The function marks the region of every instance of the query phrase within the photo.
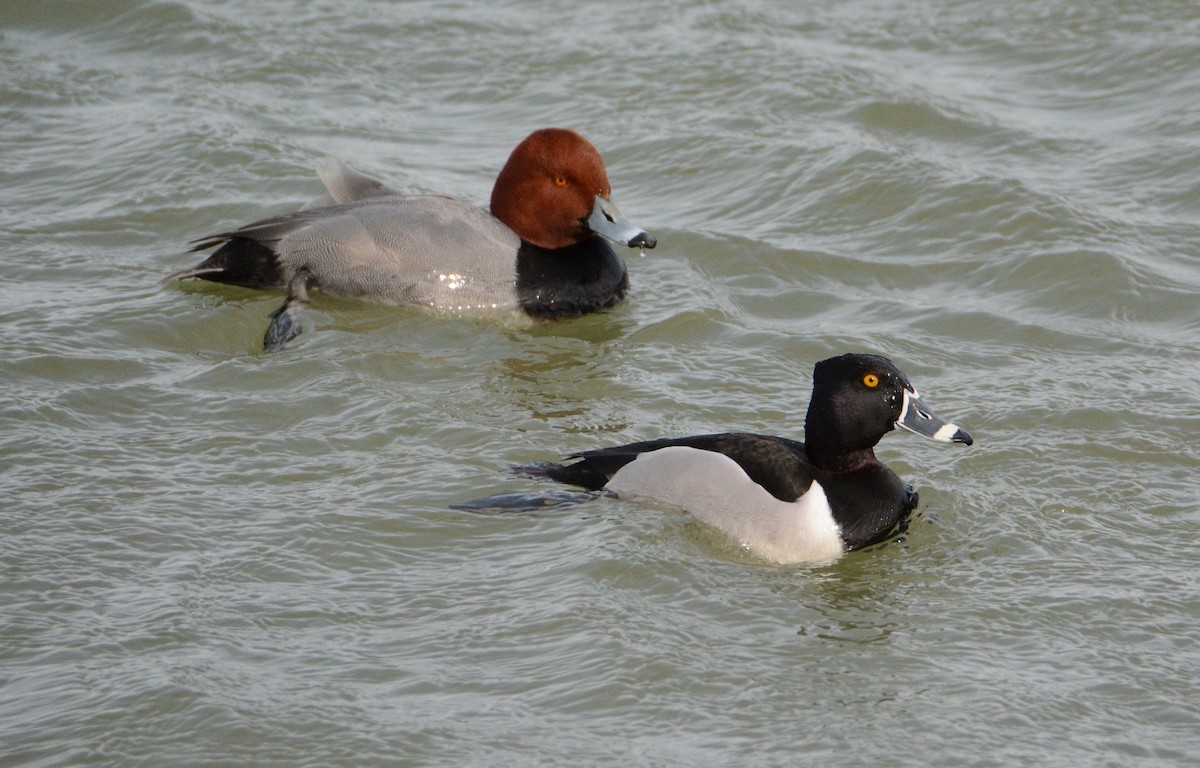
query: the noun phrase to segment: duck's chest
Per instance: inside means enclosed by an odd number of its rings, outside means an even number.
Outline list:
[[[628,286],[625,263],[604,240],[594,238],[574,246],[553,251],[542,249],[523,243],[517,257],[516,290],[518,304],[531,316],[548,318],[583,314],[612,306],[622,300]]]
[[[824,492],[833,518],[837,524],[848,549],[859,549],[887,538],[899,523],[908,516],[917,503],[917,494],[892,471],[882,464],[875,464],[862,469],[841,473],[818,473],[816,477]]]

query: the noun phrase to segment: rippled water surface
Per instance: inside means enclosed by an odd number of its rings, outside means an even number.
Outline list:
[[[1200,512],[1196,478],[1200,462],[1200,5],[1180,2],[499,2],[48,1],[0,4],[0,326],[0,765],[27,765],[1192,765],[1200,751]],[[312,166],[329,153],[402,189],[450,194],[483,204],[508,151],[531,130],[551,124],[579,129],[602,150],[621,209],[661,241],[644,259],[630,251],[630,299],[610,313],[541,327],[319,298],[305,314],[305,334],[280,354],[261,353],[262,331],[280,296],[218,286],[157,284],[162,275],[194,264],[187,240],[294,207],[320,191]],[[970,449],[889,434],[878,453],[921,491],[921,512],[904,540],[809,569],[761,563],[683,516],[608,498],[563,511],[498,516],[451,511],[453,502],[535,488],[505,467],[636,439],[739,428],[801,437],[813,362],[851,349],[888,354],[907,372],[934,408],[976,435]]]

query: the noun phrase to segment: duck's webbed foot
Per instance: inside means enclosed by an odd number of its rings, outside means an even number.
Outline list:
[[[283,304],[270,315],[271,322],[264,336],[264,347],[267,352],[278,351],[302,332],[297,316],[299,309],[310,302],[309,290],[317,286],[317,280],[307,268],[301,268],[294,276],[289,284],[288,294]]]

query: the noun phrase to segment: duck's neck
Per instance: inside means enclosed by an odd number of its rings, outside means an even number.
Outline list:
[[[855,450],[831,449],[818,441],[815,447],[806,435],[805,450],[809,462],[815,466],[830,472],[845,472],[855,470],[878,462],[872,448],[861,449]]]
[[[864,437],[840,422],[836,408],[820,408],[812,405],[819,400],[815,395],[810,405],[805,421],[805,449],[808,459],[813,465],[829,471],[843,472],[853,470],[877,461],[873,451],[877,438]]]

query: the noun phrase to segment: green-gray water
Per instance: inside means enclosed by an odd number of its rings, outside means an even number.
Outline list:
[[[739,765],[1192,765],[1200,754],[1200,493],[1200,5],[1181,2],[529,2],[7,1],[0,5],[0,579],[0,766]],[[280,297],[213,286],[157,286],[159,277],[194,263],[187,240],[294,207],[320,192],[312,166],[329,153],[402,189],[448,193],[483,204],[507,152],[532,128],[575,127],[601,149],[621,209],[661,241],[644,259],[630,252],[631,298],[611,313],[539,328],[317,299],[302,336],[281,354],[260,354],[262,331]],[[450,511],[453,502],[536,486],[504,472],[509,465],[637,439],[739,428],[800,437],[813,362],[852,349],[894,358],[936,410],[977,437],[971,449],[889,434],[878,453],[921,491],[921,512],[904,540],[813,569],[762,564],[680,515],[606,498],[568,511],[492,516]]]

